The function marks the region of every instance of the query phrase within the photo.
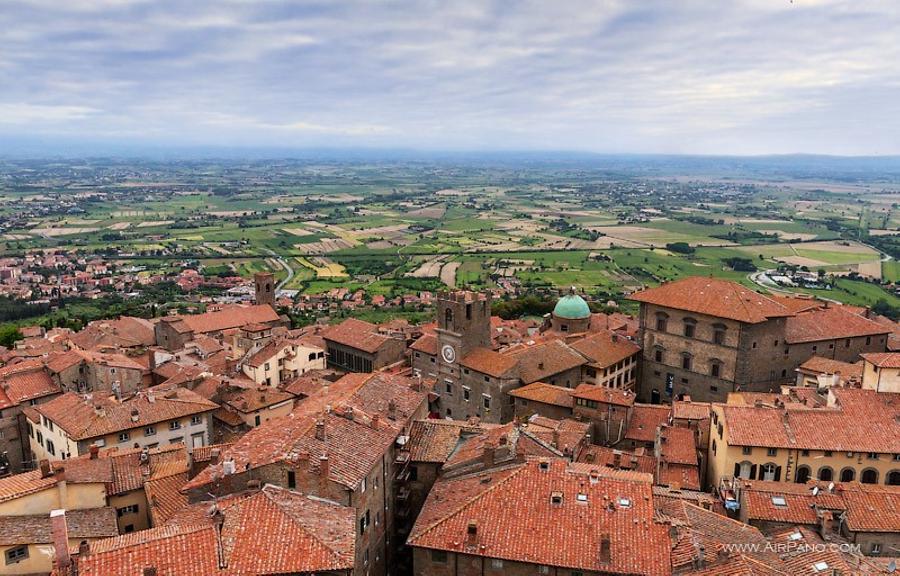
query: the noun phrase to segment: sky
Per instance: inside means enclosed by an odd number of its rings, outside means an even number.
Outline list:
[[[900,155],[900,0],[424,0],[420,1],[120,0],[4,0],[0,9],[0,139],[9,147],[19,138],[180,146],[404,148],[422,150],[567,150],[606,153]]]

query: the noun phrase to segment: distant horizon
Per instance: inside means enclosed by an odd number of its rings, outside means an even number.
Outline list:
[[[475,0],[378,2],[297,0],[281,2],[142,0],[13,0],[0,11],[0,85],[0,154],[6,142],[46,142],[48,155],[61,148],[122,146],[127,148],[356,149],[435,151],[570,151],[589,154],[631,154],[745,157],[804,154],[843,157],[892,157],[900,154],[900,3],[890,0],[740,0],[725,3],[690,0],[576,0],[560,3]]]

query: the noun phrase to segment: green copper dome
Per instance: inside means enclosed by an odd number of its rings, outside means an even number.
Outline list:
[[[570,294],[566,295],[559,299],[553,310],[553,315],[560,318],[571,319],[581,319],[590,317],[591,312],[588,305],[585,300],[576,294],[573,288]]]

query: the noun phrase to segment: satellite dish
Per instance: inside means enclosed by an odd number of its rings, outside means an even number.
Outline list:
[[[897,567],[897,563],[896,560],[891,560],[888,565],[887,568],[888,573],[892,573],[896,571]]]

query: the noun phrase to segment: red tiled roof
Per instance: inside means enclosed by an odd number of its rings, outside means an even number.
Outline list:
[[[620,335],[607,331],[600,331],[568,344],[574,349],[582,354],[595,365],[602,368],[608,367],[633,356],[639,353],[641,349],[637,344]]]
[[[698,402],[683,400],[673,400],[672,407],[673,419],[678,420],[704,420],[710,418],[710,403],[704,402]]]
[[[84,329],[72,335],[69,340],[80,348],[87,350],[110,347],[115,348],[149,347],[155,344],[154,324],[150,321],[142,318],[124,316],[117,319],[90,322]]]
[[[438,341],[435,335],[431,334],[425,334],[416,340],[410,347],[410,349],[434,356],[436,356],[438,352]]]
[[[629,299],[640,302],[748,323],[760,323],[770,318],[791,316],[793,312],[779,302],[751,290],[735,282],[707,277],[694,276],[666,283],[660,286],[632,294]]]
[[[660,433],[660,459],[670,464],[681,464],[695,467],[698,463],[697,450],[695,442],[694,431],[688,428],[681,427],[663,426]]]
[[[227,306],[220,310],[194,315],[176,316],[177,321],[183,324],[187,330],[199,334],[221,331],[232,328],[236,328],[255,323],[263,323],[267,324],[279,321],[279,316],[271,306],[265,305],[242,306],[242,305]]]
[[[634,405],[635,398],[635,394],[627,390],[616,389],[603,386],[588,384],[580,384],[572,393],[573,398],[599,402],[602,403],[629,407]]]
[[[650,483],[621,480],[600,476],[590,479],[587,467],[553,459],[544,471],[537,460],[523,464],[454,478],[442,478],[435,484],[411,533],[408,545],[511,561],[598,572],[657,575],[670,574],[669,541],[666,528],[654,522]],[[609,537],[610,553],[608,560],[601,557],[601,540]],[[477,531],[475,546],[467,543],[467,530],[474,523]],[[552,494],[559,494],[559,504],[552,501]],[[579,493],[587,500],[579,500]]]
[[[573,456],[577,448],[587,443],[585,439],[590,433],[592,426],[591,422],[582,422],[566,418],[560,420],[534,415],[529,420],[527,424],[523,424],[521,429],[526,435],[535,437],[545,444],[554,448],[563,454],[569,456]]]
[[[388,336],[379,332],[377,325],[354,318],[349,318],[338,324],[330,327],[323,332],[322,336],[326,341],[330,341],[370,353],[375,353],[386,343],[392,339]]]
[[[37,544],[51,544],[53,540],[51,517],[47,514],[22,516],[0,516],[0,546],[11,546]],[[110,507],[70,510],[65,513],[69,539],[92,539],[113,537],[118,534],[118,529],[115,509]]]
[[[785,328],[785,341],[790,344],[886,334],[890,333],[891,329],[857,314],[848,311],[839,306],[831,306],[827,308],[817,309],[800,313],[786,321]]]
[[[728,443],[733,446],[753,446],[853,452],[900,453],[900,394],[880,393],[869,390],[843,388],[830,390],[836,399],[835,407],[790,409],[766,407],[726,405],[722,407],[723,415],[728,432]],[[860,426],[859,422],[865,422],[866,426]]]
[[[884,486],[853,483],[841,484],[844,489],[842,496],[847,510],[845,518],[848,529],[854,532],[883,532],[900,533],[900,486]]]
[[[850,363],[818,356],[813,356],[804,362],[799,366],[798,370],[802,372],[811,372],[817,374],[840,374],[843,380],[848,380],[853,377],[861,378],[862,374],[862,363]]]
[[[665,486],[675,486],[682,487],[689,490],[700,490],[701,486],[700,482],[699,469],[697,465],[668,464],[662,464],[655,479],[657,484]]]
[[[164,393],[152,393],[152,402],[147,394],[141,394],[126,400],[119,402],[112,398],[95,398],[87,400],[77,393],[69,392],[34,407],[37,412],[46,417],[65,430],[72,439],[78,441],[141,427],[214,410],[217,405],[184,388],[174,388]]]
[[[551,340],[546,343],[522,347],[506,353],[517,361],[521,381],[526,384],[546,379],[565,371],[574,369],[586,364],[585,358],[561,340]]]
[[[211,576],[226,573],[219,570],[219,547],[216,528],[211,525],[182,525],[178,526],[163,526],[131,533],[116,537],[92,542],[89,555],[76,557],[79,576],[137,576],[145,565],[156,567],[158,574],[168,576]]]
[[[572,408],[574,403],[572,394],[573,390],[569,388],[549,384],[542,382],[535,382],[512,390],[508,393],[513,397],[521,398],[540,403],[568,408]]]
[[[635,404],[633,408],[631,417],[627,426],[625,438],[629,440],[644,442],[654,442],[656,437],[656,430],[662,425],[667,423],[671,412],[670,407],[666,406],[645,404]]]
[[[870,353],[862,354],[861,357],[868,362],[873,364],[881,368],[889,368],[893,369],[900,368],[900,353],[894,352],[886,352],[882,353]]]
[[[579,463],[609,467],[615,469],[631,470],[652,475],[656,474],[657,459],[651,455],[634,453],[596,445],[589,445],[582,450],[577,459]]]
[[[498,353],[487,348],[475,348],[468,353],[461,361],[461,365],[466,368],[497,378],[510,377],[514,374],[518,364],[518,359],[512,356]]]
[[[222,460],[233,459],[238,469],[254,468],[286,460],[297,466],[305,458],[310,466],[318,466],[320,457],[327,455],[329,462],[329,479],[354,489],[381,459],[386,449],[396,440],[406,422],[426,402],[427,392],[414,390],[415,380],[397,375],[352,373],[298,403],[288,416],[268,420],[250,431],[222,454]],[[221,475],[222,464],[209,466],[188,483],[187,489],[205,485]],[[324,441],[316,438],[316,423],[320,419],[324,424]],[[394,402],[394,419],[390,418],[389,402]],[[379,417],[377,423],[371,419],[376,413]]]
[[[409,450],[411,461],[441,463],[445,462],[461,442],[465,433],[475,434],[482,432],[481,428],[462,421],[429,419],[414,421],[410,429]]]
[[[50,375],[39,361],[24,361],[19,363],[0,369],[0,397],[6,396],[9,401],[8,405],[25,403],[30,400],[61,392],[60,388],[52,379]]]

